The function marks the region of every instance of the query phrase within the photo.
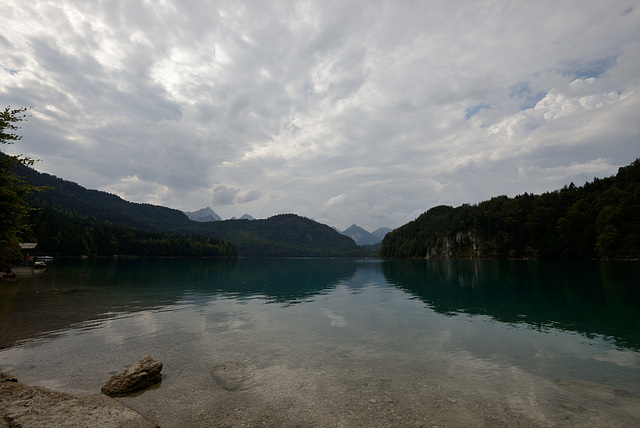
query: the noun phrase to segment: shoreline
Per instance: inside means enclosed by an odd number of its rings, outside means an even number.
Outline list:
[[[119,401],[100,393],[84,397],[78,397],[66,393],[53,391],[42,387],[25,385],[0,369],[0,428],[18,427],[67,426],[98,426],[106,428],[155,428],[159,426]]]

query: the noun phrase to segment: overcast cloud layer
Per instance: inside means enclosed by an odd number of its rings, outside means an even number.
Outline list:
[[[259,219],[291,211],[343,230],[354,222],[370,231],[382,226],[399,227],[435,205],[475,203],[503,194],[540,193],[610,175],[640,156],[640,6],[636,0],[440,1],[339,1],[293,2],[275,1],[89,0],[4,0],[0,17],[0,107],[34,106],[31,119],[21,129],[25,139],[6,151],[42,159],[35,168],[91,188],[112,192],[130,201],[152,203],[190,211],[210,205],[223,219],[248,213]]]

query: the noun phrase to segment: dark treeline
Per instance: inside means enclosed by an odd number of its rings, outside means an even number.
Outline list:
[[[640,259],[640,159],[628,166],[620,168],[616,176],[594,180],[579,188],[572,183],[559,190],[538,195],[525,194],[514,197],[499,196],[475,205],[463,205],[458,207],[440,206],[432,208],[413,221],[389,233],[382,242],[380,256],[387,258],[527,258],[550,259]]]
[[[25,167],[17,167],[17,173],[26,181],[45,190],[31,194],[25,201],[30,207],[42,209],[42,213],[32,214],[31,223],[35,231],[32,240],[37,240],[42,251],[65,254],[89,254],[85,252],[88,247],[90,254],[105,255],[116,254],[193,256],[201,253],[200,242],[207,248],[203,255],[210,256],[214,249],[207,247],[222,245],[226,255],[231,247],[223,242],[233,243],[233,247],[239,256],[280,257],[352,257],[375,256],[374,252],[360,248],[350,239],[327,226],[297,215],[278,215],[262,220],[232,220],[200,223],[192,221],[183,213],[177,210],[155,205],[128,202],[115,195],[100,191],[87,189],[75,183]],[[50,231],[57,222],[61,222],[67,225],[61,226],[63,238]],[[137,237],[132,241],[131,232]],[[153,232],[155,235],[141,231]]]
[[[32,193],[25,200],[30,209],[30,231],[22,240],[38,242],[38,251],[52,256],[77,256],[81,255],[98,256],[127,255],[146,257],[238,257],[235,246],[216,237],[209,237],[186,230],[185,226],[191,223],[182,212],[159,206],[132,203],[105,192],[85,189],[77,184],[24,167],[18,167],[16,172],[28,182],[41,187],[43,191]]]
[[[245,220],[233,220],[199,223],[195,223],[195,230],[200,234],[210,236],[218,236],[235,244],[241,256],[254,257],[360,257],[376,256],[376,253],[358,246],[352,239],[339,233],[328,226],[295,214],[278,214],[267,219]]]
[[[128,202],[117,196],[106,192],[86,189],[76,183],[65,180],[49,174],[39,172],[32,168],[17,166],[16,173],[30,184],[46,189],[46,190],[30,194],[26,201],[27,205],[37,207],[43,206],[48,209],[52,208],[60,212],[74,213],[75,216],[87,217],[144,230],[159,231],[176,230],[191,223],[185,214],[175,209],[154,205]]]
[[[81,216],[49,207],[42,207],[30,210],[31,232],[30,240],[38,242],[38,251],[53,256],[78,256],[82,255],[97,256],[128,255],[147,257],[237,257],[236,249],[233,245],[217,238],[210,238],[193,234],[166,233],[143,230],[128,226],[115,224],[108,221],[99,221],[94,218]]]

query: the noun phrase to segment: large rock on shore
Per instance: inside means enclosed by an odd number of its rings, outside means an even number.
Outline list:
[[[101,389],[104,394],[111,396],[125,396],[146,388],[160,381],[161,377],[162,363],[153,359],[149,356],[145,356],[138,361],[127,368],[120,371],[111,377],[111,378]]]

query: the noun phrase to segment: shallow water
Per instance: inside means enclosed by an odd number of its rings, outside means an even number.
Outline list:
[[[152,391],[120,400],[163,427],[178,426],[523,426],[636,426],[640,421],[640,263],[474,261],[404,261],[296,259],[244,259],[229,261],[194,259],[118,260],[56,260],[42,273],[27,272],[19,282],[2,286],[0,300],[0,367],[25,382],[79,395],[95,394],[112,374],[147,354],[164,363],[162,384]],[[219,370],[224,363],[235,370],[231,389],[220,379]]]

